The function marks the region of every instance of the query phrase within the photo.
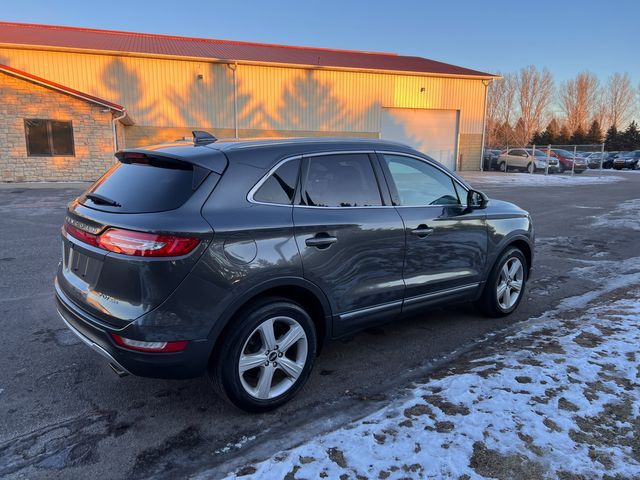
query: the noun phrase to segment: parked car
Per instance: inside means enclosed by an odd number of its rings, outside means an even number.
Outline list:
[[[616,158],[619,152],[604,152],[604,157],[601,152],[595,152],[586,157],[588,163],[588,167],[592,169],[600,169],[601,159],[602,157],[602,168],[612,168],[614,159]]]
[[[497,149],[489,149],[485,148],[483,158],[483,171],[498,170],[498,161],[501,151]]]
[[[471,300],[490,317],[512,314],[521,300],[532,264],[534,233],[529,214],[511,203],[487,198],[437,162],[409,147],[381,140],[284,139],[265,141],[215,142],[214,138],[194,131],[195,143],[179,143],[119,151],[117,164],[69,205],[62,230],[62,258],[55,280],[57,308],[65,323],[80,339],[106,358],[116,373],[167,378],[189,378],[207,373],[230,403],[249,411],[268,411],[290,400],[307,380],[315,358],[325,341],[436,306]]]
[[[613,162],[613,168],[619,170],[624,168],[633,169],[640,169],[640,150],[634,150],[636,151],[626,152],[619,155]]]
[[[557,158],[549,157],[541,150],[535,150],[535,155],[532,149],[520,148],[513,148],[502,152],[498,160],[498,166],[500,171],[505,172],[509,169],[515,169],[523,171],[527,171],[531,173],[536,170],[546,170],[548,165],[548,171],[552,173],[559,171],[559,163]]]
[[[587,162],[585,158],[582,158],[576,155],[574,160],[574,153],[563,149],[550,149],[550,156],[557,158],[559,163],[558,168],[558,172],[563,173],[566,171],[574,171],[574,173],[581,173],[587,169]],[[546,150],[542,151],[546,154]]]

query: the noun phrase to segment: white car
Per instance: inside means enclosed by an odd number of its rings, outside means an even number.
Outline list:
[[[543,170],[547,169],[547,163],[549,172],[557,172],[559,168],[559,163],[557,158],[547,156],[542,150],[537,150],[522,148],[513,148],[502,152],[498,160],[498,166],[500,171],[505,172],[509,169],[515,169],[525,171],[532,173],[536,170]]]

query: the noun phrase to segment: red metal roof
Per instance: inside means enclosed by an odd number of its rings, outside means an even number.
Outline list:
[[[290,46],[162,35],[82,28],[5,22],[0,22],[0,43],[57,48],[65,48],[158,55],[180,56],[243,62],[271,63],[340,68],[408,72],[446,76],[465,76],[487,78],[497,77],[495,75],[423,58],[386,53],[379,53]]]
[[[16,76],[62,92],[89,102],[97,104],[119,112],[124,112],[124,107],[100,98],[45,79],[29,73],[6,65],[0,64],[0,72],[4,72]]]

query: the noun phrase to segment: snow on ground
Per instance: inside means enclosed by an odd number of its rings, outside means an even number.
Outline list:
[[[596,216],[593,224],[596,226],[607,226],[615,228],[625,228],[640,231],[640,198],[636,198],[622,203],[615,209],[605,214]]]
[[[539,174],[517,173],[481,172],[458,172],[466,181],[472,185],[535,186],[556,186],[565,185],[569,186],[599,184],[604,183],[614,183],[626,180],[623,176],[607,174],[593,175],[577,174],[573,176],[565,174],[553,174],[547,175]]]
[[[245,465],[227,478],[369,478],[373,479],[424,478],[603,478],[639,478],[640,472],[640,288],[610,292],[607,304],[585,308],[584,303],[591,297],[578,297],[555,312],[525,323],[524,328],[480,352],[457,361],[424,384],[416,386],[409,396],[385,407],[374,414],[260,463]],[[587,276],[594,273],[588,266],[575,273]],[[637,281],[637,269],[627,273]]]

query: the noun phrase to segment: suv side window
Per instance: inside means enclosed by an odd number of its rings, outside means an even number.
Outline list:
[[[334,154],[336,155],[316,156],[308,158],[308,167],[301,201],[303,205],[325,207],[348,207],[381,206],[382,202],[377,180],[370,161],[368,154]]]
[[[400,206],[456,205],[460,203],[453,179],[437,168],[423,161],[413,158],[400,155],[383,154],[383,157],[397,190]]]
[[[510,155],[515,156],[525,157],[526,156],[525,152],[521,149],[514,149],[509,152]]]
[[[291,205],[293,201],[298,175],[300,163],[299,158],[285,162],[273,172],[253,195],[255,201],[274,204]]]

